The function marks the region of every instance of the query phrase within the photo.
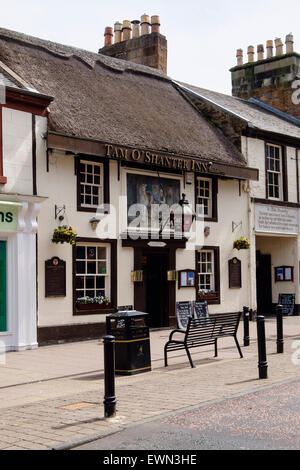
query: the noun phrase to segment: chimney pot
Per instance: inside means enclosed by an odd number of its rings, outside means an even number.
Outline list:
[[[105,30],[104,35],[105,39],[104,43],[104,47],[108,47],[112,45],[113,43],[113,28],[109,27],[106,27]]]
[[[144,14],[141,18],[141,33],[142,37],[144,35],[150,34],[150,28],[151,24],[150,23],[150,19],[148,15]]]
[[[284,55],[283,54],[283,46],[282,39],[280,38],[276,38],[275,40],[276,52],[276,56]]]
[[[248,49],[248,62],[251,63],[249,62],[254,62],[254,46],[249,46]]]
[[[160,33],[160,17],[156,15],[151,17],[151,32],[154,33]]]
[[[291,33],[286,36],[286,54],[293,53],[294,51],[294,39],[292,34]]]
[[[123,41],[130,40],[131,38],[132,29],[131,22],[128,20],[124,20],[123,22],[122,29],[123,37]]]
[[[138,20],[134,20],[130,23],[132,23],[132,38],[138,38],[140,35],[140,21]]]
[[[120,22],[116,22],[114,26],[115,39],[114,40],[115,43],[118,43],[122,41],[122,24]]]
[[[273,56],[273,51],[274,45],[273,40],[268,40],[266,44],[267,52],[267,58],[272,58]]]
[[[258,59],[258,61],[263,60],[264,60],[264,46],[263,44],[259,44],[257,47]]]
[[[243,65],[243,51],[242,49],[238,49],[236,54],[237,60],[237,65]]]

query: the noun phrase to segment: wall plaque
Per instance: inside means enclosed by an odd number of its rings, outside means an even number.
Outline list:
[[[232,258],[234,259],[229,260],[229,288],[241,288],[242,286],[241,262],[238,258]]]
[[[66,297],[66,262],[62,260],[57,257],[52,258],[52,259],[45,261],[45,297]]]
[[[256,219],[255,226],[255,232],[272,233],[278,233],[284,234],[299,235],[299,209],[295,208],[285,207],[281,206],[265,205],[256,204],[255,209],[255,215]]]

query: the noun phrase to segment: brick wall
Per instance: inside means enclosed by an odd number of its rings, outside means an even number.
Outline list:
[[[167,75],[167,41],[165,37],[159,33],[152,33],[143,36],[114,44],[111,46],[105,47],[99,50],[99,53],[120,59],[126,60],[132,62],[161,70]]]

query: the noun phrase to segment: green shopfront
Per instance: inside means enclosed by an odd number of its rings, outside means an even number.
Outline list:
[[[0,332],[5,332],[7,327],[6,326],[7,322],[6,317],[6,284],[7,286],[6,279],[6,242],[4,241],[0,241]]]

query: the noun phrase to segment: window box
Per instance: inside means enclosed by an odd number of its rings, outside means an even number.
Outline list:
[[[198,297],[199,301],[214,301],[218,300],[218,294],[216,293],[209,293],[205,294],[198,294]]]
[[[96,311],[100,311],[105,310],[113,308],[112,307],[111,303],[107,304],[91,304],[93,303],[88,304],[84,304],[76,302],[76,310],[81,312]]]

